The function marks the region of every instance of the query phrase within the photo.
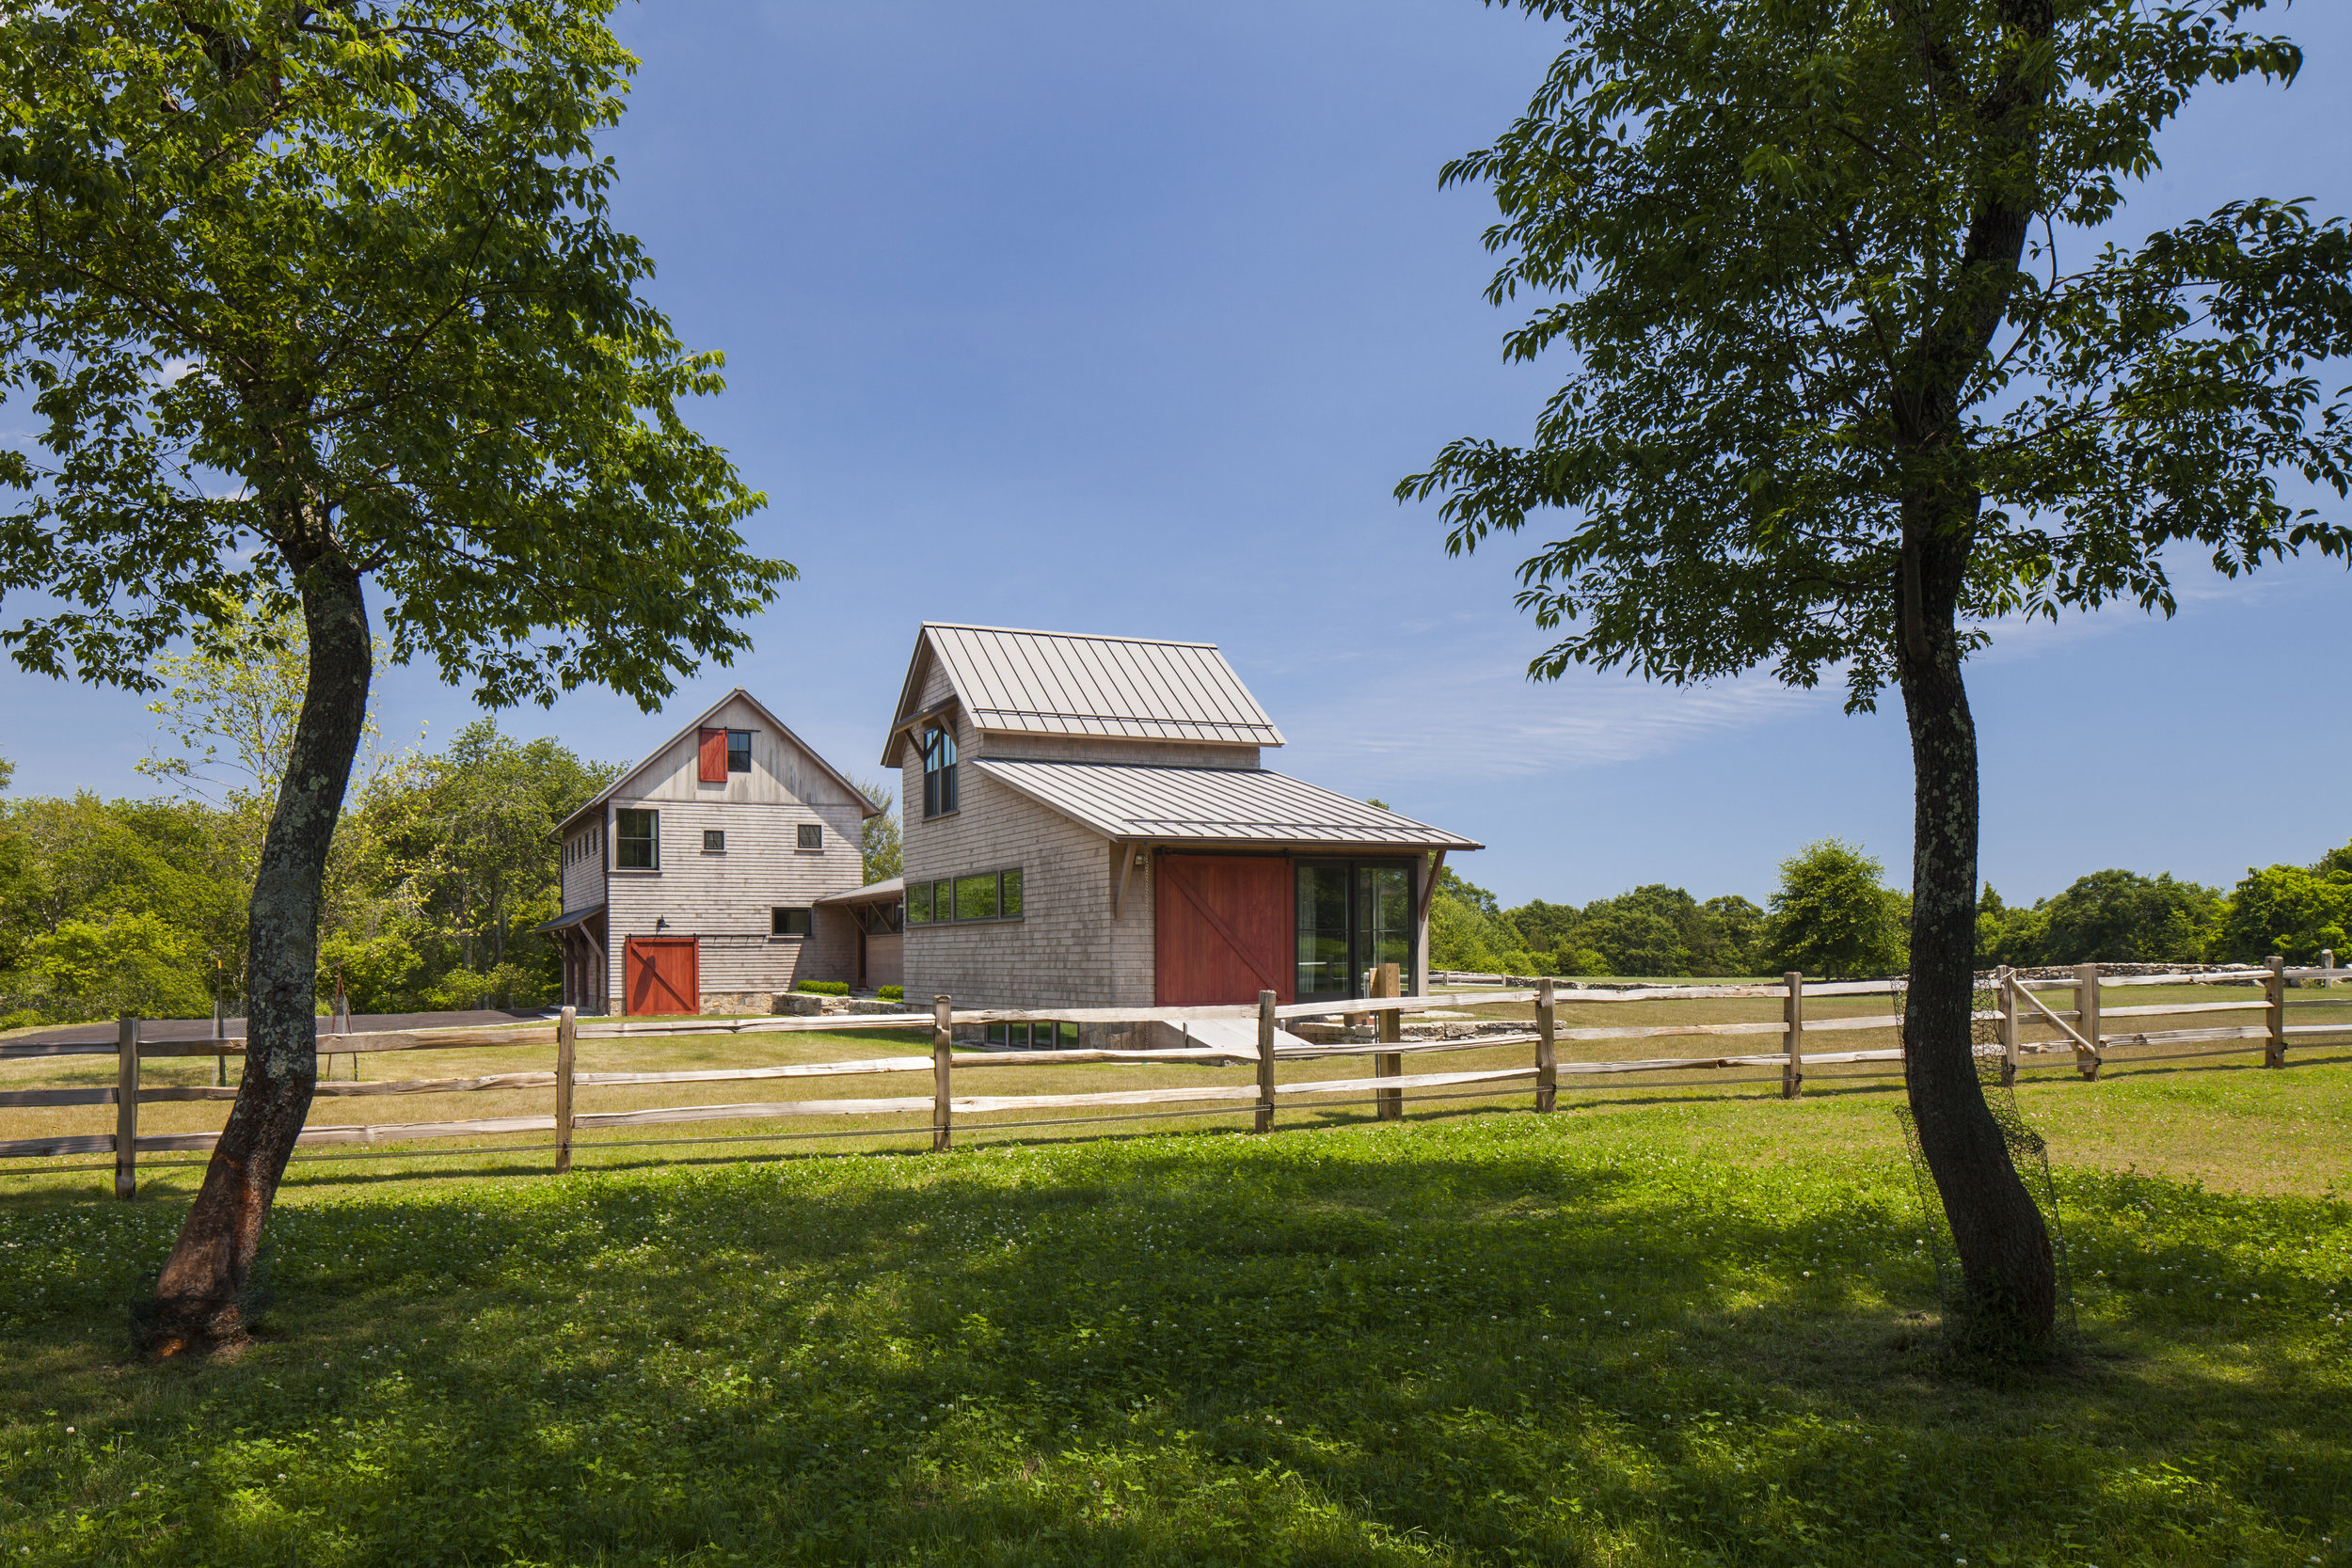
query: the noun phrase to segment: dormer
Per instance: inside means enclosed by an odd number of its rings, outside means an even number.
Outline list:
[[[920,629],[882,761],[885,767],[904,768],[922,758],[928,788],[955,789],[955,763],[966,756],[1245,768],[1259,768],[1261,747],[1281,747],[1283,736],[1214,644],[927,623]]]

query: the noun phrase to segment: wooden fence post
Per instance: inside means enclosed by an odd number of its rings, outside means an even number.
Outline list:
[[[2268,1069],[2283,1069],[2286,1063],[2284,958],[2274,954],[2266,959],[2269,972],[2265,983],[2267,1037],[2265,1043],[2264,1068]]]
[[[1996,974],[1999,1039],[2002,1049],[2001,1083],[2006,1086],[2014,1085],[2019,1069],[2021,1035],[2016,976],[2011,966],[2001,965]]]
[[[1255,1114],[1254,1131],[1260,1134],[1272,1131],[1275,1095],[1276,992],[1263,990],[1259,994],[1258,1042],[1258,1083],[1259,1098]]]
[[[952,1141],[951,1102],[952,1005],[950,995],[934,995],[932,1057],[934,1086],[932,1119],[932,1151],[939,1152],[949,1150]]]
[[[2320,955],[2322,968],[2331,972],[2335,967],[2335,957],[2333,949],[2323,949]],[[2331,989],[2333,984],[2332,974],[2318,979],[2317,983],[2320,987]]]
[[[1802,972],[1785,972],[1786,997],[1784,1003],[1785,1052],[1783,1094],[1785,1099],[1795,1100],[1802,1093],[1804,1036],[1804,976]]]
[[[571,1167],[574,1123],[573,1101],[576,1060],[576,1006],[566,1006],[562,1008],[558,1026],[554,1116],[557,1138],[556,1173],[567,1173]]]
[[[1537,1032],[1536,1057],[1537,1079],[1535,1110],[1540,1113],[1552,1113],[1556,1108],[1557,1077],[1556,1063],[1555,995],[1553,980],[1548,976],[1539,979],[1536,1010]]]
[[[138,1017],[127,1015],[119,1020],[118,1055],[117,1120],[115,1142],[115,1196],[121,1201],[135,1197],[135,1146],[137,1132],[140,1070],[137,1050],[140,1023]]]
[[[2081,1046],[2077,1047],[2077,1067],[2085,1080],[2097,1081],[2103,1062],[2103,1040],[2098,971],[2095,963],[2081,963],[2074,968],[2074,1005],[2076,1031],[2090,1049],[2086,1053]]]
[[[1401,966],[1383,963],[1373,968],[1371,991],[1374,998],[1394,998],[1401,994]],[[1401,1043],[1402,1013],[1390,1008],[1370,1014],[1377,1041],[1384,1043]],[[1378,1090],[1375,1095],[1375,1120],[1401,1119],[1404,1096],[1402,1090]],[[1393,1077],[1402,1075],[1402,1053],[1375,1053],[1374,1056],[1375,1077]]]

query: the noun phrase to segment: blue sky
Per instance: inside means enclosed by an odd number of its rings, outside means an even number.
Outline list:
[[[1439,165],[1492,136],[1520,109],[1556,48],[1546,26],[1463,0],[795,5],[667,0],[621,9],[617,25],[644,60],[628,118],[608,142],[621,167],[617,213],[661,263],[652,293],[690,343],[727,354],[730,392],[691,411],[771,500],[754,542],[803,573],[755,627],[755,653],[682,689],[664,718],[596,692],[504,717],[516,734],[553,734],[593,757],[632,758],[739,681],[851,772],[872,774],[916,625],[924,618],[1216,641],[1291,738],[1272,765],[1486,841],[1461,869],[1506,899],[1586,900],[1649,880],[1763,898],[1781,857],[1823,834],[1861,841],[1908,881],[1909,767],[1899,710],[1848,719],[1835,692],[1791,693],[1758,679],[1681,693],[1589,673],[1534,687],[1522,671],[1546,640],[1511,607],[1513,548],[1449,561],[1434,509],[1395,505],[1390,489],[1454,435],[1523,436],[1557,369],[1503,366],[1498,340],[1516,318],[1484,305],[1486,198],[1436,188]],[[2168,624],[2127,611],[2009,632],[1970,672],[1984,755],[1984,872],[2013,901],[2112,864],[2228,883],[2249,863],[2308,860],[2352,836],[2352,751],[2337,703],[2352,586],[2340,566],[2309,564],[2231,584],[2185,562],[2183,613]],[[2312,196],[2324,216],[2352,210],[2344,150],[2352,28],[2344,8],[2299,7],[2277,19],[2311,56],[2293,90],[2233,87],[2199,101],[2120,229],[2134,235],[2241,195]],[[17,791],[135,793],[151,727],[138,702],[9,672],[0,675],[0,752],[18,760]],[[395,672],[383,693],[387,737],[447,738],[473,711],[422,668]]]

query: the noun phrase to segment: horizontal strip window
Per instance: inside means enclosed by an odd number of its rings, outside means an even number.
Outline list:
[[[997,921],[1022,918],[1025,911],[1025,888],[1023,868],[1015,867],[906,884],[905,923],[910,926]]]
[[[992,1047],[1030,1050],[1074,1049],[1079,1045],[1079,1026],[1073,1022],[1050,1022],[986,1024],[986,1041]]]

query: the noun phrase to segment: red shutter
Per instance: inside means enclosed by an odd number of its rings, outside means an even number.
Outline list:
[[[699,782],[723,784],[727,782],[727,732],[723,729],[704,729],[699,732]]]

